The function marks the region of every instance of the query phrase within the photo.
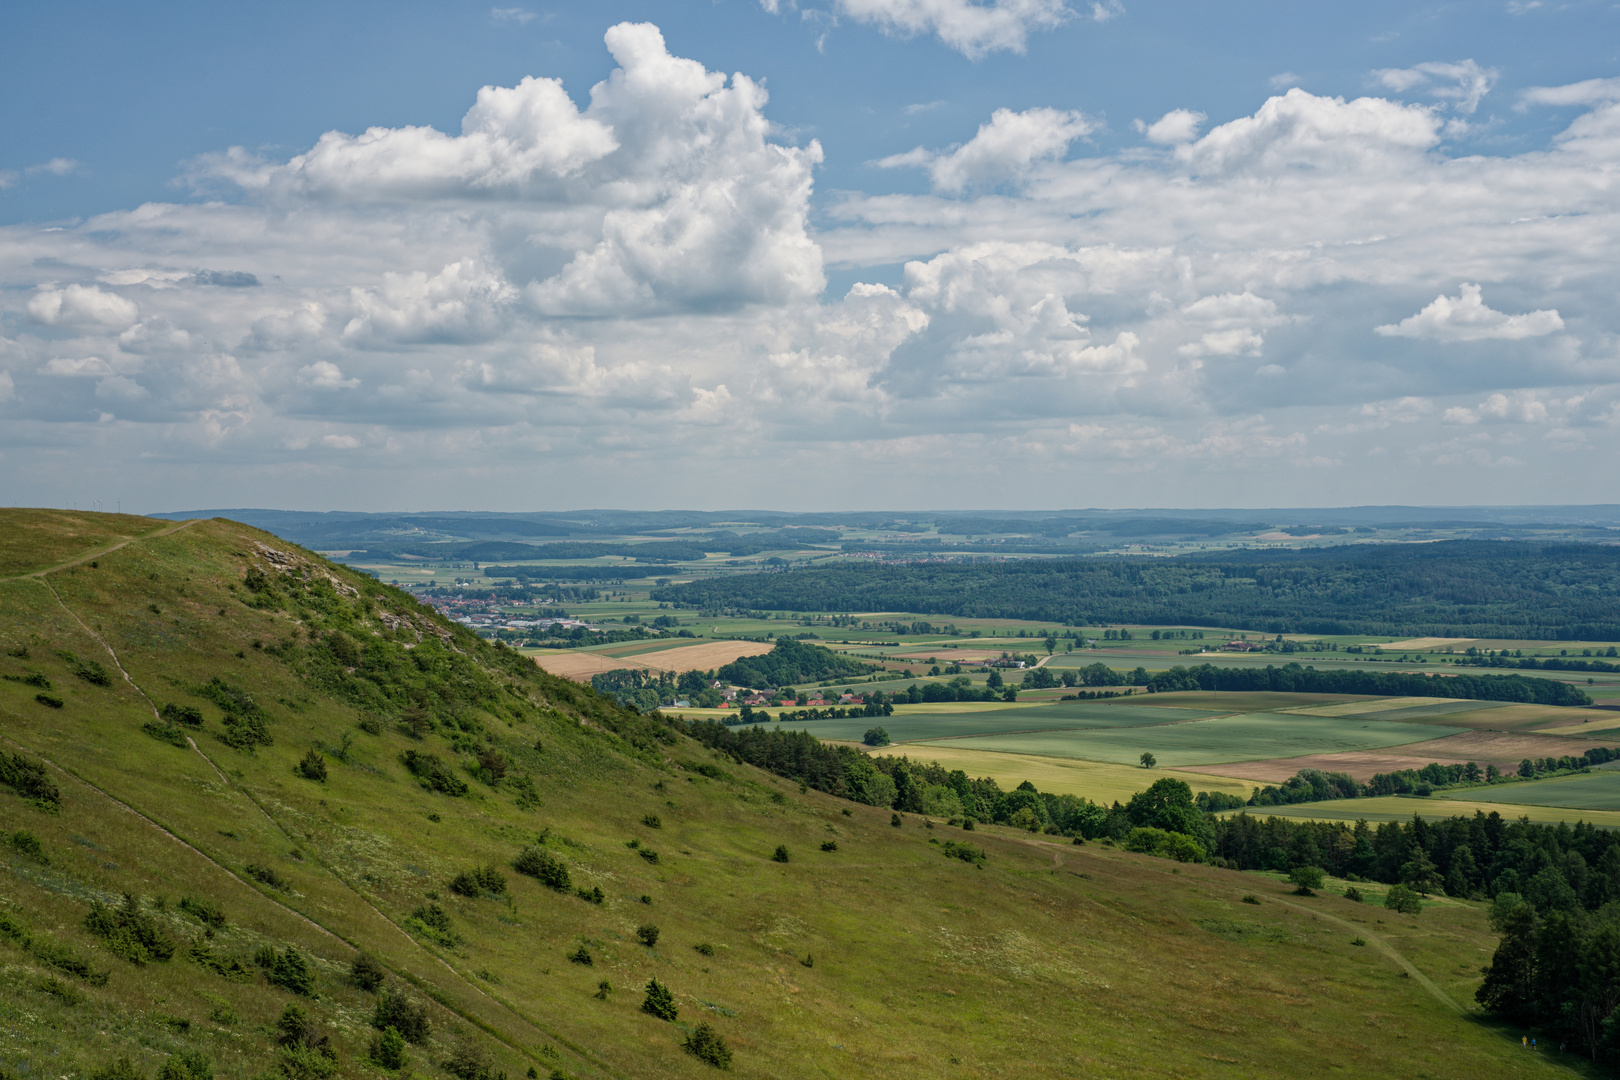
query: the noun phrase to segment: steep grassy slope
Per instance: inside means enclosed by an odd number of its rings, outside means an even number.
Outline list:
[[[429,1035],[406,1049],[413,1076],[706,1077],[713,1069],[681,1048],[687,1032],[707,1021],[730,1043],[739,1077],[1302,1076],[1343,1069],[1370,1076],[1536,1076],[1550,1067],[1460,1011],[1494,945],[1477,907],[1447,901],[1412,919],[1327,896],[1302,901],[1269,879],[984,829],[972,834],[836,800],[712,755],[657,718],[641,718],[447,624],[399,593],[250,528],[216,519],[165,532],[125,518],[86,528],[31,511],[29,536],[0,578],[0,742],[13,790],[0,789],[6,872],[0,892],[0,1066],[27,1076],[89,1077],[124,1056],[138,1075],[192,1076],[177,1054],[204,1055],[218,1076],[383,1076],[368,1057],[379,993],[400,992],[423,1009]],[[561,892],[511,868],[526,847],[562,862],[572,880]],[[654,976],[674,992],[674,1023],[643,1013],[643,988]],[[455,876],[485,866],[505,877],[503,891],[455,892]],[[349,975],[362,949],[385,969],[383,991],[363,990]],[[292,1004],[311,1021],[293,1046],[277,1045],[278,1023]],[[983,848],[984,864],[944,856],[945,840]],[[0,510],[0,536],[22,520]]]

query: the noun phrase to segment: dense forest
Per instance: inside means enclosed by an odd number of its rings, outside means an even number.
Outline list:
[[[791,611],[885,610],[973,618],[1013,618],[1079,625],[1168,624],[1229,627],[1271,633],[1359,634],[1571,640],[1620,638],[1620,547],[1606,545],[1457,541],[1428,544],[1389,544],[1169,558],[1096,558],[987,562],[845,563],[784,572],[729,576],[654,590],[653,599],[691,607]]]

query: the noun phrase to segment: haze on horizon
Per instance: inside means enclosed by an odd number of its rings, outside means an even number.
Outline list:
[[[1018,0],[732,0],[696,5],[621,1],[593,5],[291,4],[251,12],[181,4],[8,8],[0,22],[0,349],[0,502],[155,510],[217,505],[369,510],[595,506],[801,509],[1589,504],[1617,502],[1606,468],[1620,449],[1620,53],[1620,9],[1591,2],[1325,6]]]

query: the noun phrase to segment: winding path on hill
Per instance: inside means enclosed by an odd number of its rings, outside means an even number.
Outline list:
[[[202,519],[192,519],[172,524],[155,531],[128,538],[117,543],[97,548],[65,561],[40,569],[6,576],[0,580],[11,580],[29,578],[43,579],[48,574],[93,560],[122,548],[134,542],[154,539],[172,534],[189,527]]]

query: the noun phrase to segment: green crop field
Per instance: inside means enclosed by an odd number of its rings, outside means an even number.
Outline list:
[[[1195,720],[1216,714],[1201,710],[1150,708],[1127,709],[1090,703],[1061,703],[968,712],[910,713],[878,718],[867,717],[791,722],[783,726],[805,730],[825,739],[859,740],[867,729],[881,725],[894,743],[982,735],[1016,731],[1041,731],[1080,728],[1093,729],[1132,728]]]
[[[1474,788],[1456,792],[1456,797],[1482,802],[1531,805],[1586,810],[1620,811],[1620,772],[1606,769],[1584,775],[1488,788]],[[1449,797],[1447,793],[1440,793],[1440,797]]]
[[[1143,751],[1152,752],[1162,766],[1173,767],[1289,757],[1392,746],[1436,738],[1435,726],[1393,723],[1338,717],[1312,717],[1271,713],[1254,713],[1185,723],[1121,730],[1075,730],[983,736],[962,739],[959,745],[970,748],[1124,763],[1135,762]]]

